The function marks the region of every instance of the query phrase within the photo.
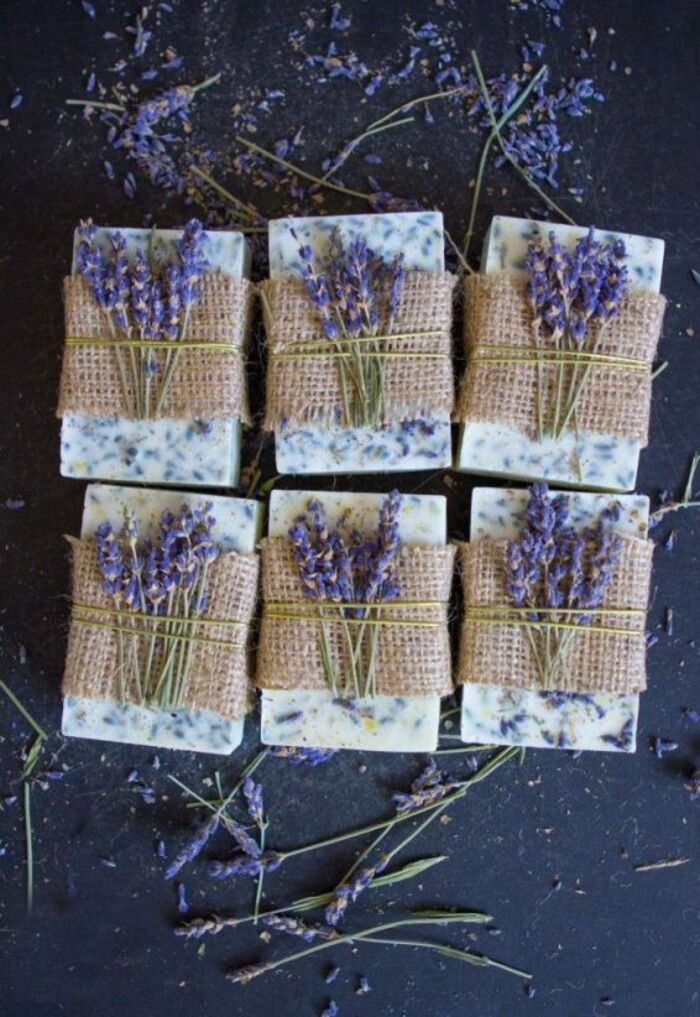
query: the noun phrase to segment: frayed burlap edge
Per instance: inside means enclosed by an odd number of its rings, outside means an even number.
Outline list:
[[[390,424],[438,413],[451,414],[454,407],[454,386],[451,333],[453,290],[457,280],[451,273],[407,272],[396,316],[389,329],[390,333],[438,333],[429,335],[417,335],[385,342],[384,349],[400,352],[435,353],[437,358],[413,357],[390,357],[383,361],[383,383],[384,409],[381,424]],[[291,274],[265,281],[260,288],[266,329],[268,354],[264,429],[272,431],[284,425],[315,424],[337,426],[343,422],[342,388],[336,360],[318,356],[304,359],[279,359],[276,354],[293,352],[296,345],[324,340],[317,313],[306,292],[303,281]]]
[[[476,348],[487,354],[489,347],[510,346],[529,352],[536,348],[538,339],[533,329],[532,314],[526,295],[526,283],[501,273],[469,276],[465,282],[464,336],[468,363],[459,394],[455,418],[459,422],[486,421],[513,426],[533,439],[537,437],[537,408],[538,368],[536,363],[487,363],[469,358]],[[582,393],[577,410],[577,424],[580,432],[628,437],[647,445],[651,394],[651,372],[595,364]],[[635,291],[624,298],[618,313],[601,332],[598,324],[593,326],[592,336],[599,335],[598,353],[645,361],[651,368],[660,335],[666,300],[662,295]],[[542,366],[544,406],[550,405],[558,371],[555,365]]]
[[[580,692],[638,693],[646,688],[646,645],[644,636],[645,620],[643,615],[601,615],[574,633],[565,661],[555,680],[557,690]],[[456,684],[472,683],[524,689],[541,687],[532,649],[524,627],[510,624],[496,625],[479,622],[478,617],[465,618],[461,632]],[[460,545],[458,564],[461,572],[465,611],[472,606],[507,606],[510,602],[505,590],[505,566],[506,540],[485,539]],[[654,543],[645,539],[623,536],[621,559],[604,600],[603,607],[620,609],[629,608],[647,610]],[[620,627],[628,630],[623,633],[596,632],[596,626]]]
[[[436,623],[436,627],[393,625],[381,628],[377,661],[377,691],[378,695],[421,697],[449,695],[452,691],[450,642],[447,622],[448,608],[456,549],[452,546],[434,547],[404,545],[397,556],[394,577],[402,592],[398,600],[435,601],[433,606],[396,606],[386,612],[386,618],[396,621],[427,621]],[[318,603],[304,597],[289,540],[282,537],[268,540],[262,546],[263,611],[257,661],[256,684],[263,689],[328,689],[320,650],[319,623],[312,619],[273,619],[265,608],[272,601],[292,604],[313,610]],[[331,624],[329,628],[332,654],[342,680],[347,676],[348,662],[340,624]]]
[[[252,310],[253,283],[244,279],[234,279],[218,274],[205,274],[202,280],[200,297],[191,309],[186,342],[231,342],[238,348],[234,351],[182,349],[160,416],[165,419],[238,419],[250,424],[250,414],[245,373],[245,352]],[[76,345],[65,347],[56,414],[59,418],[71,413],[133,419],[133,385],[127,369],[127,398],[121,382],[114,346]],[[107,313],[94,301],[85,278],[73,274],[64,280],[64,309],[66,337],[110,340],[111,335]],[[162,380],[167,351],[155,349],[154,354],[159,369],[157,377]],[[125,362],[129,365],[129,353],[124,351]]]
[[[243,623],[239,626],[209,625],[191,629],[193,635],[201,634],[210,639],[234,642],[235,646],[216,646],[211,643],[195,643],[183,706],[190,710],[209,710],[231,719],[241,718],[251,704],[249,630],[256,604],[259,567],[258,557],[231,551],[223,554],[209,566],[207,582],[208,594],[207,618]],[[120,701],[118,637],[116,632],[82,623],[79,619],[114,624],[115,616],[102,613],[114,606],[110,597],[103,591],[93,542],[69,537],[72,554],[72,592],[73,606],[62,689],[64,695],[113,702]],[[123,612],[124,624],[129,625],[129,611]],[[135,637],[126,637],[127,646]],[[91,612],[90,608],[104,609]]]

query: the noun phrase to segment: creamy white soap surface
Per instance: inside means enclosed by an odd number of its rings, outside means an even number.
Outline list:
[[[238,483],[240,468],[241,424],[239,419],[188,420],[172,419],[144,420],[127,420],[80,413],[65,414],[61,424],[61,475],[77,479],[158,484],[173,486],[232,487]],[[250,277],[251,253],[242,233],[231,231],[208,231],[206,244],[207,272],[237,279]],[[159,262],[173,259],[177,243],[182,235],[182,230],[98,227],[94,241],[105,255],[109,254],[113,235],[118,231],[125,237],[128,256],[151,246],[154,259]],[[72,273],[78,273],[77,254],[80,238],[76,228],[73,239]]]
[[[565,432],[557,441],[546,435],[542,440],[532,439],[516,428],[497,421],[469,420],[461,425],[454,468],[461,471],[524,480],[548,480],[552,483],[591,490],[630,492],[635,487],[641,444],[633,438],[597,433]],[[551,231],[566,250],[572,251],[577,241],[588,234],[588,228],[495,215],[484,240],[480,270],[486,274],[503,273],[519,278],[527,278],[525,259],[529,241],[536,235],[547,241]],[[660,293],[665,244],[661,239],[596,229],[596,236],[607,241],[623,240],[626,248],[631,292]]]
[[[69,736],[228,755],[241,743],[244,724],[243,718],[233,720],[210,710],[165,709],[67,696],[63,703],[62,734]],[[99,525],[108,521],[117,532],[123,524],[125,511],[133,512],[139,527],[139,539],[154,536],[163,510],[177,511],[183,503],[192,508],[201,508],[210,501],[216,522],[212,532],[216,540],[224,550],[250,554],[255,551],[262,532],[263,506],[259,502],[216,495],[205,495],[197,491],[173,491],[151,490],[112,485],[92,484],[87,487],[81,529],[81,539],[90,539]]]
[[[639,708],[639,696],[598,693],[545,692],[532,689],[502,688],[474,683],[461,686],[461,739],[466,743],[511,745],[595,751],[634,751]],[[472,494],[470,541],[482,539],[514,539],[518,536],[528,499],[528,492],[522,489],[477,487]],[[615,528],[620,534],[645,538],[648,530],[649,500],[645,496],[629,495],[612,498],[608,495],[590,493],[568,492],[572,524],[579,528],[593,523],[605,507],[616,501],[621,505],[621,514]]]
[[[447,467],[452,461],[450,415],[437,413],[422,421],[394,424],[383,427],[338,427],[309,425],[280,428],[275,435],[276,465],[280,473],[298,475],[414,471]],[[345,244],[361,235],[372,250],[388,260],[402,252],[406,269],[411,271],[444,272],[444,234],[442,212],[416,212],[317,217],[283,218],[269,222],[269,253],[271,278],[300,271],[299,245],[309,245],[318,259],[326,255],[331,231],[337,229]]]
[[[333,696],[331,690],[261,690],[261,738],[264,744],[403,752],[431,752],[437,747],[440,706],[440,697],[403,697],[379,696],[372,699],[341,700]],[[329,527],[333,529],[343,517],[348,527],[366,535],[376,531],[379,510],[386,496],[382,494],[272,490],[270,498],[269,537],[287,536],[290,527],[306,513],[309,499],[318,499],[323,506]],[[402,543],[435,546],[446,544],[446,499],[441,496],[404,495],[398,519]]]

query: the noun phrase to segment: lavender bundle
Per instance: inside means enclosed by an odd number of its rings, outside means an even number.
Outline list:
[[[588,234],[577,242],[573,254],[565,251],[551,231],[548,248],[538,239],[529,243],[526,259],[528,278],[528,299],[533,315],[533,328],[538,349],[545,361],[554,355],[557,370],[555,387],[549,408],[544,406],[545,394],[541,362],[538,368],[537,415],[540,441],[547,430],[557,440],[575,422],[577,406],[589,377],[606,324],[618,313],[620,303],[628,289],[628,270],[624,262],[626,255],[624,241],[609,243],[596,240],[592,226]]]
[[[325,676],[335,695],[359,697],[376,695],[377,654],[381,624],[381,605],[397,598],[401,591],[393,575],[396,557],[401,546],[398,519],[402,498],[398,491],[392,491],[381,505],[376,535],[365,539],[356,531],[344,534],[342,521],[337,530],[329,530],[320,501],[310,500],[307,507],[308,513],[288,530],[304,596],[318,603],[320,623],[320,644]],[[332,624],[341,624],[348,663],[348,674],[339,674],[331,634]]]
[[[532,485],[525,515],[525,523],[517,540],[509,541],[506,552],[506,590],[513,608],[525,615],[524,626],[536,661],[542,688],[554,689],[566,665],[566,654],[578,627],[590,626],[615,575],[622,549],[621,537],[610,527],[619,518],[620,505],[615,503],[601,512],[594,526],[584,527],[580,533],[570,524],[569,499],[562,495],[551,497],[546,483]]]
[[[325,338],[334,348],[341,383],[345,424],[349,426],[376,426],[381,422],[384,410],[382,361],[386,353],[387,339],[396,315],[406,276],[403,253],[388,262],[369,248],[365,239],[358,234],[346,247],[338,229],[334,228],[330,234],[328,255],[322,264],[316,265],[311,246],[300,244],[301,273],[308,296],[318,314]]]
[[[78,232],[80,239],[77,255],[78,272],[87,280],[93,299],[106,314],[126,406],[136,419],[157,418],[162,410],[181,352],[177,345],[186,340],[191,311],[200,296],[200,282],[208,264],[204,254],[206,235],[199,220],[193,219],[186,226],[176,246],[174,260],[155,265],[150,251],[137,250],[129,261],[125,237],[118,231],[111,238],[111,249],[106,257],[95,241],[96,228],[90,219],[81,223]],[[160,343],[166,353],[161,367],[154,353]]]
[[[206,614],[208,569],[220,554],[212,535],[215,519],[210,515],[211,503],[206,503],[202,509],[190,509],[184,504],[177,516],[167,510],[162,513],[155,539],[139,542],[137,524],[132,514],[126,513],[123,531],[118,536],[109,522],[102,523],[95,532],[95,552],[103,589],[112,599],[116,616],[121,694],[122,702],[135,700],[139,705],[156,705],[167,709],[181,707],[186,695],[196,640],[196,622]]]

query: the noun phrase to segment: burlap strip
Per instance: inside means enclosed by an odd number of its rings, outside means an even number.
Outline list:
[[[186,339],[188,343],[233,343],[235,350],[186,348],[182,350],[160,416],[172,419],[203,419],[238,418],[249,424],[250,416],[245,376],[245,346],[250,324],[253,286],[248,280],[237,280],[217,274],[205,274],[202,280],[200,297],[191,310]],[[76,412],[99,416],[128,418],[133,413],[133,387],[127,371],[128,398],[126,407],[114,346],[70,345],[64,351],[57,417]],[[64,307],[66,337],[111,340],[111,334],[107,314],[94,301],[87,283],[81,276],[73,275],[64,279]],[[167,351],[150,347],[159,369],[158,378],[162,380]]]
[[[621,614],[594,615],[590,624],[580,626],[574,633],[562,666],[556,673],[556,689],[580,692],[638,693],[646,688],[646,646],[644,636],[644,617],[633,611],[647,608],[653,549],[652,541],[626,536],[622,538],[621,558],[602,605],[606,611],[618,610]],[[531,645],[524,627],[517,624],[486,624],[475,614],[462,627],[456,680],[458,684],[474,683],[516,688],[537,688],[540,681]],[[484,539],[460,545],[459,564],[461,568],[465,608],[476,606],[488,607],[509,605],[509,599],[505,591],[505,556],[507,541]],[[602,632],[599,628],[617,628],[625,632]],[[569,622],[568,616],[561,615],[560,621]]]
[[[190,673],[183,705],[190,710],[209,710],[233,719],[241,717],[249,706],[251,691],[248,638],[248,630],[256,604],[259,564],[257,556],[226,552],[210,565],[207,578],[208,602],[206,618],[235,624],[208,624],[204,626],[190,626],[187,631],[194,639]],[[107,622],[116,624],[117,618],[105,613],[114,606],[112,600],[102,589],[92,541],[69,538],[72,549],[72,595],[74,606],[62,689],[64,695],[119,702],[120,684],[118,673],[118,634],[102,626]],[[123,611],[124,625],[144,629],[144,620],[129,618],[131,612]],[[156,674],[160,657],[157,650],[154,666]]]
[[[449,273],[431,273],[415,271],[407,274],[397,313],[388,332],[410,334],[383,343],[385,350],[403,355],[383,358],[384,424],[397,423],[432,413],[451,413],[454,405],[454,387],[451,353],[452,295],[456,279]],[[342,419],[343,403],[337,360],[331,356],[324,358],[315,354],[307,359],[282,359],[275,356],[324,339],[317,313],[306,292],[303,281],[291,275],[265,280],[261,288],[266,329],[268,354],[265,429],[274,430],[284,423],[296,425],[310,424],[335,425]],[[408,353],[421,353],[420,357],[403,356]],[[328,344],[328,353],[333,354],[333,346]],[[436,354],[434,359],[423,355]]]
[[[464,334],[467,356],[476,350],[488,354],[489,348],[510,346],[529,354],[536,350],[538,340],[535,334],[524,281],[499,273],[470,275],[465,282]],[[536,439],[537,432],[538,367],[536,363],[494,363],[470,359],[458,398],[456,419],[462,422],[482,420],[510,425]],[[596,362],[592,367],[577,408],[578,431],[629,437],[647,445],[651,392],[651,372]],[[651,368],[660,334],[666,301],[662,295],[635,291],[624,298],[618,313],[601,332],[599,323],[592,325],[590,334],[593,340],[600,337],[596,352],[618,358],[628,358],[646,363]],[[558,373],[556,364],[542,366],[542,402],[551,407]]]
[[[377,694],[394,696],[443,696],[452,693],[450,642],[447,624],[447,614],[456,549],[452,546],[432,547],[404,545],[398,554],[394,576],[401,589],[400,601],[417,601],[415,605],[394,603],[387,617],[392,623],[381,627],[377,661]],[[257,685],[269,689],[327,689],[319,638],[319,622],[313,619],[271,617],[265,606],[271,602],[311,607],[316,603],[304,597],[289,540],[280,536],[266,541],[262,549],[263,609],[257,665]],[[344,680],[349,668],[341,625],[330,623],[329,628],[333,657]],[[438,623],[435,628],[410,624],[418,620]]]

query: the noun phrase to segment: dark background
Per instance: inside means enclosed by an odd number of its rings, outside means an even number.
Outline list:
[[[53,418],[62,342],[61,278],[68,269],[72,230],[81,216],[116,225],[140,225],[150,211],[161,226],[181,224],[188,211],[141,182],[134,201],[102,173],[103,133],[63,104],[78,95],[91,68],[107,83],[107,68],[125,48],[107,49],[101,32],[122,29],[140,5],[97,1],[94,21],[75,0],[6,0],[0,11],[0,156],[2,391],[0,434],[1,674],[51,734],[42,767],[67,770],[62,781],[33,787],[37,903],[26,918],[20,751],[31,732],[8,702],[0,698],[0,794],[21,793],[17,804],[0,808],[0,1013],[126,1015],[317,1014],[332,994],[343,1015],[603,1015],[665,1017],[700,1013],[698,973],[697,808],[683,784],[699,761],[699,735],[681,709],[698,706],[698,516],[693,510],[668,517],[659,533],[677,529],[675,548],[657,550],[649,626],[661,637],[650,653],[650,686],[643,698],[638,750],[635,756],[529,751],[522,767],[510,763],[453,808],[450,825],[433,827],[405,857],[444,853],[450,858],[422,879],[358,901],[347,927],[360,929],[393,901],[488,909],[502,935],[450,928],[431,937],[469,945],[532,971],[537,994],[530,1000],[518,979],[405,950],[342,946],[241,988],[223,981],[225,967],[297,948],[296,940],[265,947],[253,929],[208,939],[204,955],[171,935],[177,914],[174,888],[164,882],[154,843],[162,836],[171,855],[186,836],[193,815],[165,775],[172,772],[200,791],[218,765],[228,787],[256,746],[252,720],[245,744],[230,761],[162,751],[156,771],[151,750],[85,741],[66,743],[60,736],[60,687],[68,614],[68,565],[62,533],[78,533],[84,485],[58,477],[58,422]],[[578,145],[562,169],[559,199],[581,222],[663,237],[667,244],[663,288],[670,300],[659,356],[670,364],[654,386],[651,445],[642,458],[638,489],[654,498],[661,487],[681,490],[691,453],[700,446],[697,335],[700,292],[689,271],[700,267],[698,189],[697,55],[700,9],[694,0],[568,1],[557,31],[538,10],[514,11],[508,0],[444,3],[347,0],[353,29],[338,45],[357,49],[368,63],[409,48],[403,27],[412,19],[448,26],[463,62],[474,45],[488,74],[518,66],[517,47],[526,35],[548,42],[545,57],[557,76],[592,74],[608,98],[589,118],[565,126]],[[225,77],[194,115],[203,138],[225,136],[233,92],[262,84],[288,91],[279,113],[262,121],[256,138],[265,145],[306,123],[306,145],[293,158],[313,168],[361,125],[431,87],[419,76],[365,104],[353,83],[314,86],[289,63],[288,32],[314,17],[316,52],[330,39],[324,5],[181,1],[158,29],[154,51],[170,42],[185,58],[184,69],[167,80],[194,82],[219,69]],[[314,771],[270,760],[263,772],[275,846],[293,846],[387,813],[390,790],[405,785],[423,761],[346,753]],[[389,188],[443,209],[450,231],[462,234],[479,145],[458,119],[435,107],[436,125],[428,130],[419,123],[372,146],[385,156],[378,173]],[[266,883],[270,906],[334,884],[352,860],[353,842],[285,866]],[[185,872],[192,913],[250,910],[253,886],[245,881],[213,886],[200,869]],[[542,213],[526,189],[507,173],[490,174],[478,221],[480,239],[492,213]],[[472,477],[398,477],[402,488],[450,495],[450,535],[465,536]],[[255,192],[248,182],[232,182],[268,216],[289,207],[284,192]],[[634,864],[675,857],[692,859],[683,866],[640,874]],[[679,750],[659,761],[648,746],[655,735],[678,741]],[[125,779],[133,767],[157,794],[148,805]],[[589,26],[599,30],[590,61],[577,59]],[[341,485],[386,490],[387,478],[360,478]],[[355,159],[342,176],[360,186],[367,167]],[[333,987],[322,982],[330,957],[343,968]],[[329,196],[328,211],[365,210]],[[356,997],[357,974],[367,975],[373,991]],[[24,94],[21,107],[2,113],[17,88]],[[663,631],[664,612],[674,608],[673,635]],[[275,473],[269,448],[263,459],[263,479]],[[569,186],[585,187],[581,205],[566,193]],[[249,460],[258,442],[252,435],[245,449]]]

